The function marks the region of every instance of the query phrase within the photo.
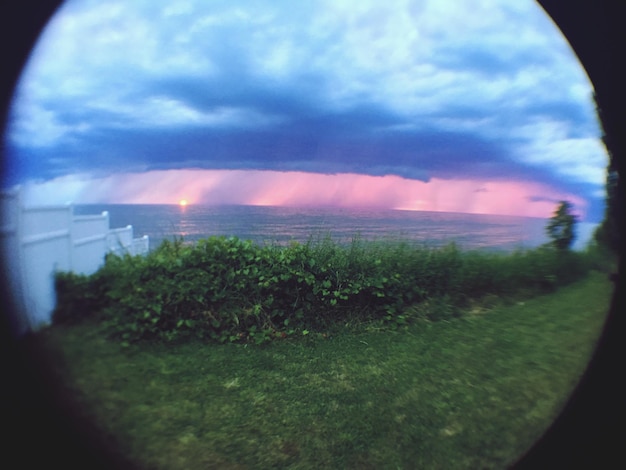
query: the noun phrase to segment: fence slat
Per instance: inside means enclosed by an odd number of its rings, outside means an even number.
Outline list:
[[[68,237],[70,234],[70,230],[57,230],[51,232],[28,236],[23,238],[21,243],[25,245],[28,244],[39,243],[41,242],[58,238]]]
[[[107,236],[107,234],[102,234],[98,235],[94,235],[92,236],[79,239],[73,241],[73,245],[76,246],[80,246],[86,244],[92,243],[97,241],[106,240]]]

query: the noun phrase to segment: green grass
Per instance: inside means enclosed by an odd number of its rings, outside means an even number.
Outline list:
[[[489,309],[477,307],[452,321],[423,322],[396,331],[376,331],[366,328],[339,330],[327,337],[315,334],[261,345],[190,342],[186,344],[143,343],[126,349],[104,336],[99,325],[87,324],[54,326],[38,334],[39,343],[50,359],[69,396],[75,397],[76,409],[98,424],[103,433],[115,439],[123,453],[145,468],[283,468],[306,469],[329,468],[439,468],[446,469],[503,468],[519,457],[537,440],[558,414],[586,366],[605,319],[612,287],[605,275],[593,273],[585,279],[552,294]]]

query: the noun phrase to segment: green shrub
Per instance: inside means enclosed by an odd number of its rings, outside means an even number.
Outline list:
[[[58,272],[56,279],[57,303],[54,316],[55,323],[79,321],[83,318],[96,318],[107,326],[112,336],[126,343],[147,339],[175,340],[193,336],[221,342],[244,341],[262,342],[315,330],[323,330],[346,323],[376,321],[400,327],[418,317],[436,320],[453,318],[469,300],[491,295],[512,295],[521,290],[530,293],[546,292],[582,277],[590,265],[583,254],[544,247],[506,254],[461,251],[453,244],[437,249],[413,246],[402,242],[365,242],[356,237],[348,247],[340,245],[327,238],[302,244],[294,242],[288,246],[261,246],[237,238],[212,237],[187,246],[180,240],[166,241],[145,257],[108,256],[103,267],[90,277]]]
[[[93,292],[91,279],[87,276],[68,272],[59,272],[55,276],[56,305],[52,315],[53,323],[76,323],[85,319],[88,314],[98,309],[99,307],[96,297]]]

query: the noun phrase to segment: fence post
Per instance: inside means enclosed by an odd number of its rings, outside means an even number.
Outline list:
[[[76,236],[76,228],[73,223],[73,207],[69,201],[66,205],[67,209],[66,216],[66,225],[69,229],[68,246],[68,262],[69,270],[73,271],[75,266],[74,253],[74,243]],[[52,274],[54,281],[54,275],[58,270],[58,266],[56,262]],[[54,301],[56,305],[56,298],[53,298]],[[56,292],[54,294],[56,297]]]
[[[17,335],[23,334],[32,327],[33,321],[28,311],[24,288],[25,284],[25,274],[23,269],[22,226],[22,208],[21,188],[18,186],[10,190],[2,191],[3,206],[4,210],[2,224],[2,256],[4,265],[2,266],[6,280],[7,294],[11,297],[9,302],[13,308],[13,316],[9,319],[13,332]]]

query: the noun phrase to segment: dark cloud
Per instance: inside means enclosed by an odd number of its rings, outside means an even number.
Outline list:
[[[390,174],[427,181],[431,178],[466,178],[525,179],[566,186],[571,186],[548,172],[540,172],[514,159],[510,148],[496,135],[491,141],[474,133],[445,131],[434,127],[417,130],[403,129],[402,124],[411,125],[399,116],[371,105],[362,105],[342,112],[330,112],[288,99],[263,99],[255,95],[254,105],[259,106],[261,112],[267,114],[269,110],[290,109],[284,120],[278,124],[261,128],[174,126],[163,128],[120,126],[107,124],[111,113],[104,111],[70,110],[62,114],[64,124],[72,125],[82,122],[99,122],[99,125],[52,148],[43,146],[24,153],[11,146],[11,155],[19,155],[24,173],[47,179],[61,175],[65,165],[79,172],[103,172],[124,168],[130,171],[184,168],[294,170],[328,173],[352,172],[379,175]],[[198,103],[189,97],[191,103]]]

